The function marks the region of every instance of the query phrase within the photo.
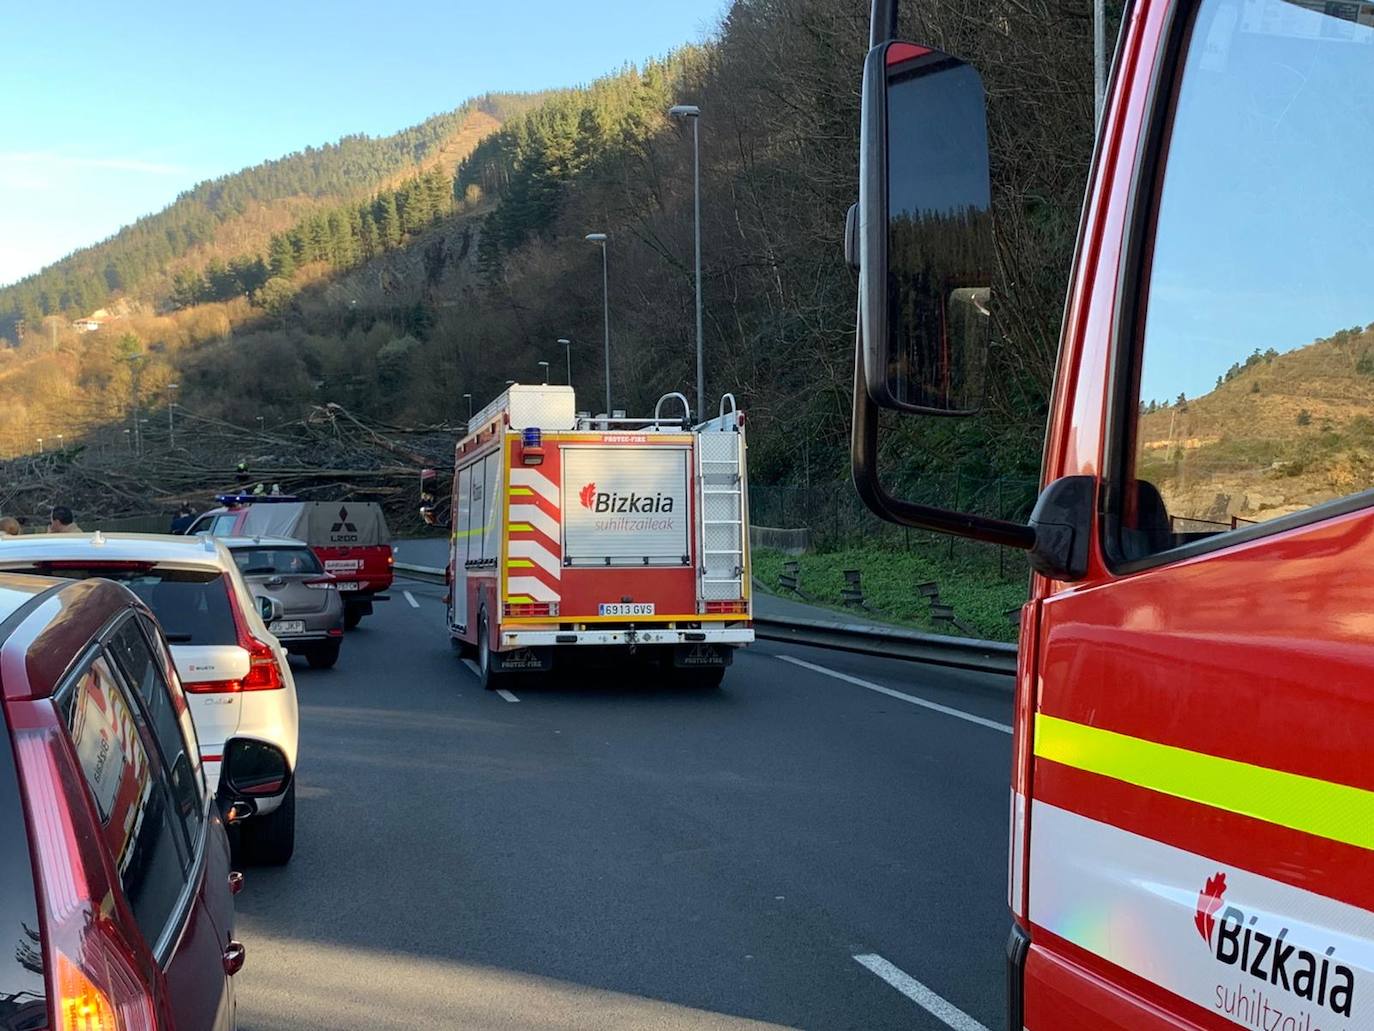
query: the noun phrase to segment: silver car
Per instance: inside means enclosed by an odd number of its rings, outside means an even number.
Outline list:
[[[221,537],[252,592],[280,603],[280,613],[269,623],[269,629],[290,653],[303,655],[312,668],[331,668],[338,660],[344,629],[344,608],[335,577],[325,572],[319,560],[306,543],[290,537]]]

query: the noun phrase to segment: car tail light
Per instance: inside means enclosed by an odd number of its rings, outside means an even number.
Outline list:
[[[387,562],[389,566],[394,566],[395,560],[394,549],[388,548],[387,557]]]
[[[231,592],[230,603],[235,623],[238,645],[249,653],[249,672],[243,678],[214,681],[204,681],[183,683],[183,689],[190,694],[224,693],[281,689],[286,685],[275,654],[269,645],[252,635],[236,599]]]
[[[716,600],[705,602],[705,613],[710,614],[744,614],[748,612],[747,602],[743,600]]]
[[[337,590],[337,578],[331,577],[322,578],[303,581],[304,586],[312,589],[323,590]]]
[[[45,955],[53,1031],[154,1031],[154,1001],[129,950],[106,909],[93,895],[107,893],[93,884],[90,876],[101,868],[96,828],[84,825],[84,788],[54,728],[16,728],[14,734],[17,764],[27,805],[28,820],[43,913]]]
[[[504,614],[508,617],[527,617],[532,616],[539,617],[556,616],[558,612],[556,603],[543,602],[541,603],[505,603],[504,608]]]

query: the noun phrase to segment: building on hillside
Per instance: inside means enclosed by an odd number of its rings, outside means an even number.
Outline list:
[[[72,324],[73,328],[82,332],[93,332],[101,328],[117,317],[106,310],[102,308],[85,317],[75,320]]]

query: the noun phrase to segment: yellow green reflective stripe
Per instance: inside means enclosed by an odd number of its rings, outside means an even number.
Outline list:
[[[533,528],[531,524],[519,522],[514,522],[509,525],[509,530],[513,532],[529,532],[533,530]]]
[[[530,488],[514,486],[514,487],[509,488],[508,494],[513,497],[533,496],[534,492]]]
[[[533,568],[534,564],[532,561],[524,559],[509,559],[507,563],[508,568]]]
[[[457,531],[452,535],[456,539],[466,538],[482,534],[483,532],[483,527],[478,527],[462,531]]]
[[[1036,714],[1034,751],[1037,757],[1183,799],[1343,843],[1374,850],[1374,792],[1188,750],[1084,725],[1044,714]]]

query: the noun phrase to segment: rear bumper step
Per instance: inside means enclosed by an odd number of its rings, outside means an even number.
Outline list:
[[[730,645],[746,645],[756,640],[753,627],[734,628],[664,629],[657,628],[627,629],[593,629],[577,631],[556,630],[504,631],[500,634],[501,646],[507,648],[562,646],[668,645],[702,643]]]

